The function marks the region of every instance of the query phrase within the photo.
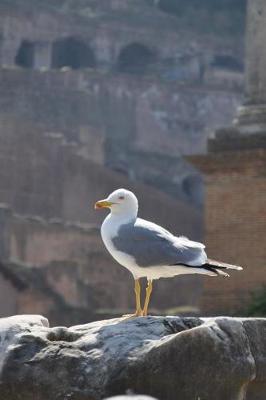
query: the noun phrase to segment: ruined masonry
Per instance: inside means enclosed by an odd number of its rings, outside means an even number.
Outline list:
[[[5,0],[0,3],[0,215],[1,222],[0,316],[21,313],[42,313],[49,317],[51,323],[64,324],[85,322],[103,316],[120,315],[133,309],[132,284],[129,274],[113,262],[102,247],[98,226],[104,215],[95,214],[93,203],[117,187],[132,188],[141,200],[141,217],[154,220],[177,234],[184,234],[196,240],[202,240],[202,211],[203,191],[201,174],[182,156],[205,152],[209,135],[218,127],[228,124],[241,101],[243,89],[244,37],[243,31],[245,16],[244,7],[220,10],[214,15],[210,15],[208,2],[202,1],[204,23],[197,25],[198,17],[193,11],[183,16],[164,7],[163,1],[93,0],[71,2],[27,0],[10,2]],[[159,281],[152,305],[154,313],[173,309],[198,312],[202,286],[201,278],[194,276]]]
[[[229,128],[218,130],[214,139],[209,141],[208,146],[209,150],[206,156],[191,157],[191,159],[206,175],[206,211],[205,216],[206,240],[210,255],[244,267],[243,273],[231,278],[229,282],[222,282],[214,288],[210,281],[204,281],[204,294],[201,301],[202,308],[210,314],[217,311],[221,313],[225,311],[244,308],[249,301],[251,292],[258,289],[266,284],[265,264],[266,250],[266,180],[265,176],[266,160],[266,53],[264,43],[266,35],[266,3],[261,0],[251,0],[248,5],[247,51],[246,92],[245,102],[238,110],[233,125]]]

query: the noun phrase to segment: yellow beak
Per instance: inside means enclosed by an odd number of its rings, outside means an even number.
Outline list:
[[[108,208],[110,208],[114,203],[107,200],[99,200],[101,201],[97,201],[94,206],[95,209]]]

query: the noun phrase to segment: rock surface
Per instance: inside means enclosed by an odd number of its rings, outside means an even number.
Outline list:
[[[106,399],[107,400],[157,400],[152,397],[148,396],[136,395],[128,395],[130,396],[124,395],[126,396],[117,396]]]
[[[68,328],[62,327],[49,328],[47,320],[40,316],[15,316],[0,320],[0,387],[1,399],[10,400],[96,400],[118,395],[123,395],[129,391],[135,394],[153,396],[161,400],[266,400],[266,319],[209,318],[150,317],[130,319],[112,319]],[[141,400],[142,396],[134,399]]]

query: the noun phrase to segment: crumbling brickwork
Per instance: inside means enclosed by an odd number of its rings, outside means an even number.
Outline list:
[[[266,99],[265,95],[266,81],[266,64],[264,40],[265,36],[266,4],[260,0],[250,0],[248,7],[247,55],[246,92],[247,102],[239,108],[232,128],[224,129],[218,131],[215,138],[209,141],[209,154],[205,156],[192,157],[192,161],[204,172],[206,180],[205,228],[208,253],[211,257],[230,263],[242,265],[244,269],[241,273],[232,274],[230,279],[222,280],[216,284],[210,279],[204,280],[204,292],[201,302],[201,308],[209,314],[229,312],[234,313],[242,311],[251,300],[251,293],[266,284],[266,178],[265,174],[266,168]]]
[[[229,312],[233,314],[245,309],[251,298],[251,293],[266,284],[265,263],[265,255],[266,241],[265,237],[266,227],[266,181],[265,177],[266,159],[266,151],[262,149],[255,150],[230,151],[211,154],[204,158],[199,158],[195,161],[206,174],[205,233],[208,255],[213,258],[230,263],[243,266],[244,270],[240,273],[231,273],[230,279],[222,279],[216,282],[211,278],[205,278],[204,283],[204,289],[200,307],[208,314]]]

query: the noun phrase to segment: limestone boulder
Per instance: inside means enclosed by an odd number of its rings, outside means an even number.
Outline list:
[[[105,399],[112,396],[120,400],[127,393],[133,393],[133,400],[144,400],[146,395],[161,400],[266,400],[266,319],[212,318],[148,317],[143,318],[106,320],[78,326],[49,328],[47,319],[40,316],[16,316],[0,319],[0,386],[1,400],[94,400]]]
[[[135,395],[124,395],[120,396],[116,396],[106,399],[107,400],[157,400],[154,398],[149,396]]]

